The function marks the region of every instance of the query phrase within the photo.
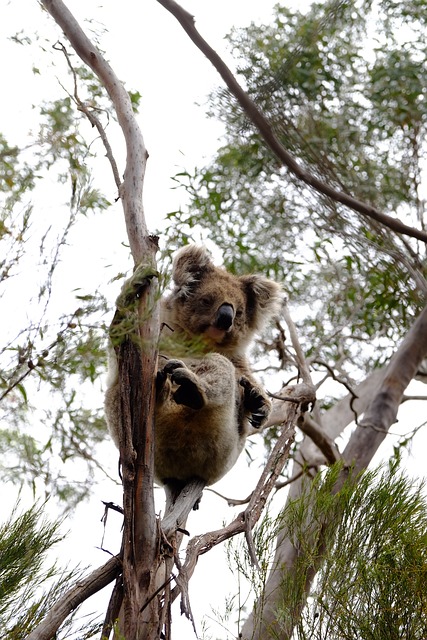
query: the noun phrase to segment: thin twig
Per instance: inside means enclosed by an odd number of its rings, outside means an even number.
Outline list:
[[[72,65],[69,55],[64,45],[59,41],[53,45],[53,48],[62,52],[66,59],[69,68],[72,74],[74,83],[74,92],[72,97],[79,111],[81,111],[88,119],[92,126],[96,128],[99,134],[106,151],[106,156],[110,163],[117,188],[120,194],[121,181],[117,165],[108,139],[104,128],[95,114],[81,100],[78,94],[78,90],[77,75],[73,66]]]

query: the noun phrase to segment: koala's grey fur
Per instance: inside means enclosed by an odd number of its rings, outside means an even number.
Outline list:
[[[190,245],[180,250],[174,259],[172,273],[174,289],[161,303],[161,319],[164,325],[159,363],[155,420],[155,480],[159,483],[184,482],[197,477],[209,485],[217,481],[231,469],[242,450],[251,424],[259,428],[267,419],[271,404],[264,391],[253,378],[246,357],[246,350],[255,333],[261,329],[280,308],[281,292],[279,285],[260,275],[235,276],[214,265],[205,247]],[[112,351],[105,403],[106,417],[111,434],[118,448],[120,444],[120,407],[116,358]]]

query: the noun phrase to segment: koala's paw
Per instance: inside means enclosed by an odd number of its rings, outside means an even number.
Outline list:
[[[192,409],[199,410],[205,406],[205,395],[198,385],[196,376],[187,368],[176,368],[171,375],[171,381],[179,386],[173,394],[174,401],[178,404],[186,406]]]
[[[187,368],[185,364],[181,360],[170,359],[165,365],[157,374],[157,393],[160,393],[163,388],[169,375],[172,383],[178,387],[173,393],[173,399],[178,404],[186,406],[192,409],[199,410],[205,406],[206,401],[205,396],[198,384],[197,376]]]
[[[243,403],[245,408],[249,413],[249,423],[255,428],[261,427],[266,421],[271,410],[271,403],[263,390],[258,386],[253,384],[249,379],[244,376],[243,375],[239,382],[244,391]]]
[[[170,359],[166,363],[162,368],[158,370],[156,380],[156,391],[158,398],[165,387],[166,382],[168,378],[168,375],[172,374],[176,368],[185,368],[185,364],[180,360]]]

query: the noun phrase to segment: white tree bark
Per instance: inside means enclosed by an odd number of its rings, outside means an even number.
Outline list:
[[[365,414],[352,435],[343,453],[343,459],[348,464],[354,464],[355,472],[361,471],[367,467],[393,424],[406,387],[415,376],[420,364],[427,354],[427,306],[420,315],[396,352],[387,367],[372,374],[355,389],[357,399],[352,402],[358,416]],[[253,611],[244,624],[241,637],[245,640],[263,640],[269,637],[279,637],[283,640],[288,640],[292,634],[292,628],[282,629],[278,627],[277,612],[283,597],[281,587],[283,572],[291,573],[299,554],[284,531],[278,537],[271,572],[267,582],[262,605],[255,606],[256,616]],[[335,438],[354,420],[354,413],[350,406],[353,396],[349,395],[322,416],[323,427],[330,437]],[[293,466],[292,475],[300,470],[302,464],[317,467],[325,461],[319,450],[309,438],[305,437]],[[303,475],[290,486],[287,503],[299,497],[309,481],[309,476]],[[318,567],[313,567],[312,580]],[[310,579],[306,585],[309,590],[311,583]]]

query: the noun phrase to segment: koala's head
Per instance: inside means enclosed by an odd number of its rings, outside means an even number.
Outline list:
[[[200,246],[190,245],[180,250],[175,256],[172,273],[174,289],[164,302],[164,320],[176,331],[182,332],[190,338],[202,339],[208,350],[216,350],[229,355],[237,355],[243,352],[255,333],[261,329],[280,310],[281,298],[281,289],[278,284],[260,275],[248,275],[237,277],[214,265],[206,248]]]

